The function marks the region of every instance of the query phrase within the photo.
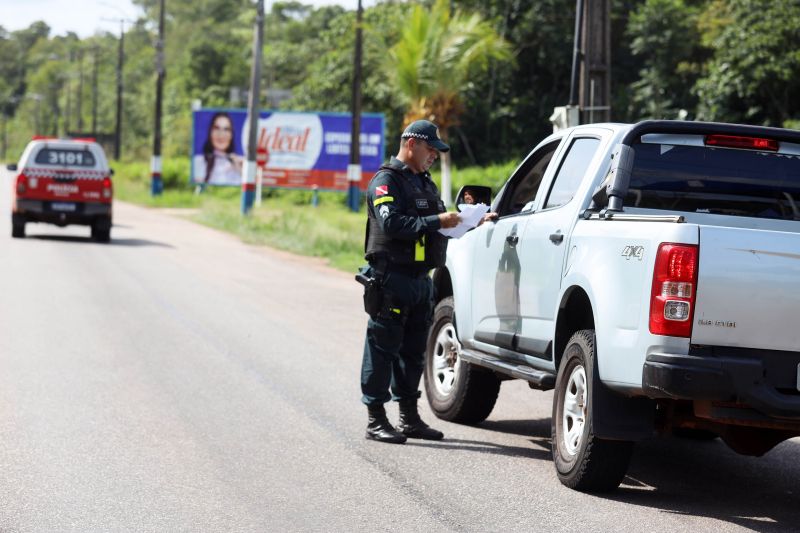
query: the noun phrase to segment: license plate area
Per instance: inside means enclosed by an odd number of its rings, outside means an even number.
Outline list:
[[[71,202],[53,202],[49,205],[53,211],[66,212],[76,212],[76,204]]]

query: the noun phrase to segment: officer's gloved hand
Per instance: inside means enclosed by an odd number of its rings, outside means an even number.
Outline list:
[[[438,215],[440,221],[441,227],[444,229],[456,227],[459,224],[460,220],[459,214],[456,212],[445,212]]]

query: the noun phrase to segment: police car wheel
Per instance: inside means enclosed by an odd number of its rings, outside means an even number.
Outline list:
[[[110,231],[111,221],[105,218],[100,219],[92,223],[91,230],[91,236],[95,241],[100,242],[106,243],[110,241]]]
[[[12,238],[25,238],[25,221],[18,218],[18,217],[14,216],[12,218]]]
[[[564,350],[555,386],[552,417],[552,453],[559,480],[566,486],[579,491],[596,492],[613,490],[621,483],[625,476],[633,449],[633,442],[605,440],[595,437],[592,426],[592,389],[596,385],[593,370],[596,355],[595,346],[595,335],[593,330],[581,330],[572,335]]]
[[[454,311],[453,297],[447,297],[440,301],[434,312],[433,324],[430,331],[426,350],[424,375],[426,395],[432,410],[437,417],[445,420],[469,424],[475,424],[487,419],[494,406],[500,389],[500,381],[494,373],[464,361],[460,357],[461,345],[458,339]]]

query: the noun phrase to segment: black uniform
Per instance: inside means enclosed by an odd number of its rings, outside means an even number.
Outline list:
[[[393,157],[370,181],[367,193],[368,218],[365,247],[365,256],[370,265],[371,273],[381,284],[383,300],[379,311],[370,317],[366,336],[362,363],[361,384],[364,404],[381,405],[390,400],[416,400],[420,395],[418,388],[423,369],[425,346],[433,312],[433,285],[428,273],[431,268],[444,265],[447,239],[438,232],[440,225],[438,214],[446,210],[439,197],[438,190],[427,172],[416,174],[404,163]]]

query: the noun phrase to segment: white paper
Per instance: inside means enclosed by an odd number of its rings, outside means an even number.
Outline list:
[[[444,235],[451,238],[459,238],[464,235],[467,231],[477,226],[483,217],[489,210],[489,206],[479,202],[479,204],[459,204],[460,211],[459,215],[461,220],[459,224],[454,228],[440,229],[439,232]]]

